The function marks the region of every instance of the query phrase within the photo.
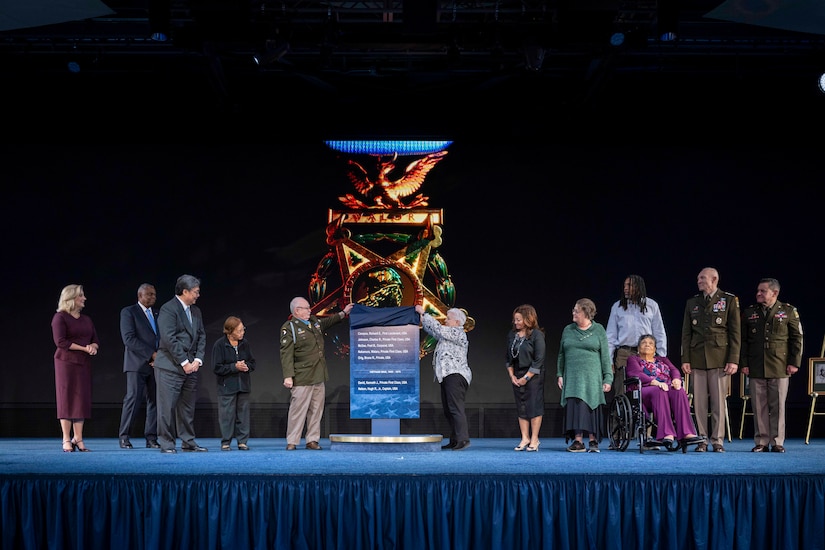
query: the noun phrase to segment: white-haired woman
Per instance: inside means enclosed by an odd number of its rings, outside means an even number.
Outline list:
[[[465,312],[457,308],[452,308],[447,311],[447,316],[443,325],[431,315],[425,312],[423,306],[417,304],[414,309],[421,317],[423,329],[437,340],[433,358],[433,366],[435,377],[440,384],[443,412],[450,426],[450,441],[441,448],[459,451],[470,447],[469,430],[465,410],[465,396],[472,378],[472,373],[468,364],[468,341],[464,327],[467,320]]]

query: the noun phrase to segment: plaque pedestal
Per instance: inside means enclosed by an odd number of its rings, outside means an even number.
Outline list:
[[[372,434],[367,435],[353,434],[333,434],[329,435],[331,451],[401,452],[425,452],[440,451],[443,438],[441,434],[411,435],[400,435],[400,419],[374,419],[372,423]]]

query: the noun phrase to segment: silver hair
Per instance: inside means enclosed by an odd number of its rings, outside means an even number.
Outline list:
[[[296,296],[290,301],[289,308],[291,313],[294,314],[295,310],[299,303],[303,303],[304,302],[309,303],[307,299],[300,296]]]
[[[465,313],[460,309],[456,308],[452,308],[447,311],[447,317],[452,313],[454,318],[460,322],[462,326],[466,323],[467,318]]]

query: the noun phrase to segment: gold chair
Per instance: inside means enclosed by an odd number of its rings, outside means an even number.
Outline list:
[[[741,418],[740,422],[739,439],[743,439],[743,433],[746,416],[753,416],[753,412],[748,412],[747,409],[750,398],[749,391],[749,377],[742,373],[739,374],[740,384],[740,397],[743,401]]]

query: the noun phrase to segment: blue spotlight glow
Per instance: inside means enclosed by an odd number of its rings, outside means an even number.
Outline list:
[[[405,140],[404,140],[351,140],[347,141],[324,141],[327,146],[339,152],[354,154],[385,155],[393,154],[406,155],[418,155],[435,153],[444,149],[451,145],[452,141]]]

